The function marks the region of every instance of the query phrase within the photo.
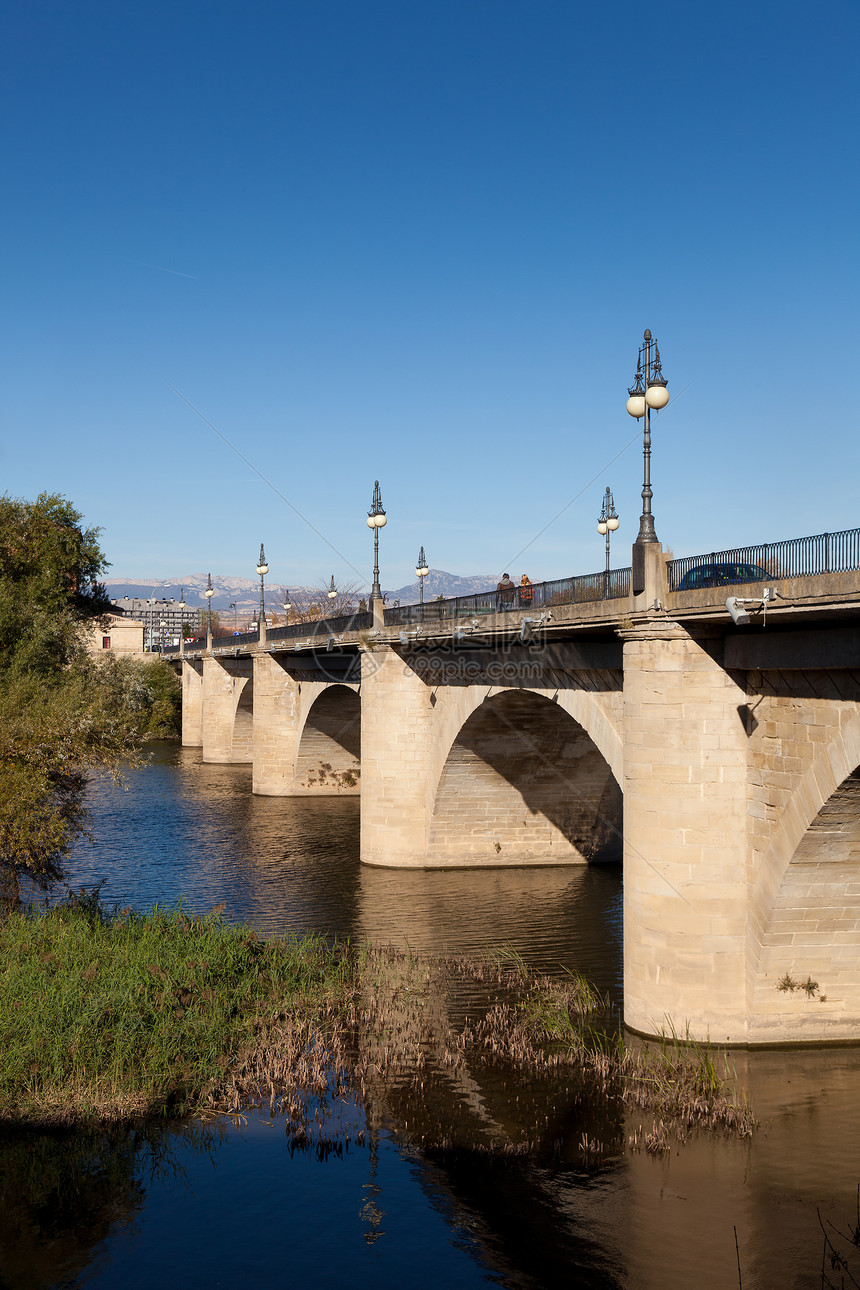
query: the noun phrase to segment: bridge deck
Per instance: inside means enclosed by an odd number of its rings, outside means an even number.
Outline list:
[[[523,607],[444,618],[438,615],[406,625],[372,626],[371,615],[362,616],[361,627],[350,631],[344,620],[291,625],[291,636],[269,634],[267,641],[260,644],[258,634],[213,638],[211,654],[216,657],[246,657],[260,653],[354,650],[372,644],[400,644],[480,640],[485,644],[536,631],[548,637],[579,635],[602,635],[659,614],[688,625],[698,623],[733,628],[725,603],[728,595],[752,601],[753,618],[749,627],[735,629],[740,633],[754,633],[762,628],[793,627],[818,621],[849,622],[860,614],[860,570],[771,580],[766,584],[774,589],[778,598],[762,607],[762,583],[753,583],[679,591],[665,591],[657,606],[637,607],[642,599],[629,597],[554,605],[539,611]],[[200,658],[209,653],[203,641],[163,653],[167,659]]]

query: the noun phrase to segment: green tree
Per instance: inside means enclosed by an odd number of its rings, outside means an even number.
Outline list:
[[[97,528],[81,528],[81,514],[61,495],[41,494],[35,502],[0,497],[0,903],[9,907],[18,903],[22,877],[44,890],[62,877],[64,860],[74,839],[87,828],[83,793],[88,772],[98,768],[115,771],[123,760],[135,757],[148,720],[146,711],[124,703],[115,668],[102,668],[87,655],[84,642],[86,625],[106,614],[111,604],[99,579],[106,566]]]
[[[177,675],[165,660],[155,655],[145,660],[129,657],[100,655],[98,661],[103,674],[100,678],[101,684],[110,694],[117,707],[133,718],[143,738],[148,740],[176,738],[181,734],[181,685]]]
[[[99,529],[81,529],[81,514],[60,495],[41,494],[34,504],[5,496],[0,499],[0,669],[4,674],[49,676],[80,658],[84,651],[82,625],[108,612],[112,606],[99,578],[107,566],[99,545]]]

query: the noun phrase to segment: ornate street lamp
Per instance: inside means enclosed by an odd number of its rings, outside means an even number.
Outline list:
[[[646,328],[642,345],[639,350],[634,385],[628,388],[627,410],[630,415],[637,419],[644,417],[643,455],[644,459],[643,509],[636,545],[657,542],[651,508],[650,459],[651,453],[650,411],[663,409],[669,401],[666,381],[662,373],[659,348],[650,331]]]
[[[207,639],[211,645],[211,601],[214,591],[211,581],[211,573],[207,575],[207,586],[204,592],[207,602]]]
[[[332,573],[330,585],[327,591],[328,598],[331,600],[335,599],[338,593],[336,588],[334,575]]]
[[[288,597],[283,601],[283,605],[285,616],[285,625],[288,625],[289,621],[289,616],[292,606],[290,599]]]
[[[423,580],[429,573],[429,569],[426,559],[424,549],[422,544],[419,555],[416,568],[416,574],[419,580],[419,603],[423,606],[424,600]]]
[[[597,530],[600,535],[605,534],[605,564],[604,587],[604,598],[608,598],[609,590],[610,566],[610,533],[617,530],[620,522],[615,510],[614,499],[609,487],[607,486],[603,499],[601,514],[597,524]]]
[[[163,652],[166,642],[167,625],[168,625],[166,620],[161,620],[160,625],[161,647]]]
[[[269,567],[265,555],[263,543],[261,543],[259,559],[256,571],[260,578],[261,585],[260,596],[260,606],[259,623],[265,625],[264,586],[264,579]]]
[[[379,529],[387,524],[386,514],[381,502],[381,496],[379,482],[375,480],[373,499],[371,509],[368,513],[367,526],[374,530],[374,578],[371,593],[371,600],[380,600],[382,596],[379,580],[379,561],[378,557],[379,537]]]
[[[184,597],[184,587],[181,588],[180,599],[178,606],[180,613],[179,649],[180,654],[184,652],[184,613],[187,606]]]

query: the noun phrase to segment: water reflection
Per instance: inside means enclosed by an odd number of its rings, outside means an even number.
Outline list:
[[[628,1287],[632,1290],[682,1289],[722,1290],[738,1284],[738,1254],[745,1290],[809,1290],[820,1287],[822,1236],[817,1215],[847,1233],[857,1221],[857,1189],[860,1178],[860,1054],[855,1050],[737,1054],[738,1074],[746,1084],[762,1124],[752,1141],[702,1136],[660,1158],[622,1151],[641,1114],[618,1103],[601,1105],[588,1091],[531,1080],[527,1089],[498,1076],[477,1075],[472,1118],[462,1105],[449,1150],[421,1153],[434,1187],[444,1189],[454,1210],[470,1214],[488,1264],[501,1273],[504,1284],[552,1285],[567,1278],[580,1285]],[[488,1129],[516,1135],[517,1120],[540,1122],[544,1111],[546,1129],[539,1146],[523,1160],[485,1151]],[[421,1137],[421,1109],[394,1098],[388,1098],[385,1114],[411,1141]],[[574,1150],[582,1131],[603,1136],[608,1156],[591,1169]],[[860,1280],[860,1251],[849,1246],[852,1273]]]
[[[115,1139],[100,1157],[94,1144],[27,1147],[36,1183],[28,1203],[23,1155],[0,1156],[0,1175],[11,1180],[2,1200],[0,1281],[9,1286],[94,1285],[330,1284],[347,1277],[359,1285],[543,1286],[561,1283],[606,1287],[729,1287],[739,1284],[733,1232],[737,1229],[745,1290],[818,1286],[821,1243],[815,1208],[843,1227],[853,1221],[860,1170],[860,1050],[737,1053],[731,1057],[763,1127],[751,1142],[700,1138],[660,1159],[624,1150],[639,1116],[569,1081],[517,1080],[474,1067],[422,1098],[404,1088],[367,1107],[376,1159],[365,1148],[324,1164],[289,1155],[283,1127],[252,1117],[245,1129],[226,1131],[210,1163],[180,1141],[177,1149],[186,1180],[147,1175],[132,1144]],[[203,765],[197,750],[163,746],[123,792],[99,784],[92,795],[97,846],[77,849],[72,884],[104,880],[107,901],[144,907],[185,897],[196,911],[225,901],[228,915],[271,933],[314,930],[426,949],[475,950],[489,944],[512,944],[536,967],[575,967],[620,996],[620,872],[610,869],[409,872],[363,869],[358,862],[358,801],[253,798],[248,767]],[[540,1123],[536,1147],[526,1159],[490,1153],[488,1143],[516,1138]],[[583,1132],[605,1144],[602,1160],[588,1164],[576,1148]],[[442,1126],[451,1146],[428,1155],[420,1140]],[[65,1167],[78,1180],[62,1197],[50,1179]],[[51,1227],[44,1216],[55,1207],[82,1220]],[[90,1153],[89,1173],[73,1163]]]
[[[224,902],[228,918],[249,922],[268,935],[307,930],[409,946],[416,950],[477,951],[489,945],[511,944],[534,966],[556,971],[560,965],[585,972],[596,984],[621,996],[621,892],[619,867],[429,871],[371,869],[359,864],[359,800],[253,797],[249,766],[204,764],[199,750],[156,744],[149,768],[129,778],[122,793],[108,780],[93,784],[89,800],[98,823],[95,845],[81,843],[75,852],[72,873],[74,884],[104,880],[103,897],[108,903],[145,907],[184,898],[196,912]]]
[[[361,867],[354,924],[357,934],[372,941],[402,945],[407,937],[412,949],[471,953],[489,946],[513,946],[532,966],[553,972],[563,967],[582,971],[602,989],[611,989],[620,998],[621,980],[620,871],[614,865],[593,868],[432,871],[409,872]]]
[[[108,1239],[133,1233],[145,1207],[147,1186],[158,1187],[184,1178],[188,1157],[202,1154],[211,1162],[215,1148],[225,1135],[221,1127],[188,1124],[170,1129],[151,1124],[145,1128],[43,1133],[6,1128],[0,1136],[0,1270],[3,1286],[16,1290],[36,1290],[55,1285],[72,1285]]]

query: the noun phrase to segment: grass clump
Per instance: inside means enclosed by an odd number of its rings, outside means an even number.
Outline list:
[[[179,1113],[200,1105],[235,1103],[237,1083],[263,1029],[290,1020],[295,1047],[308,1048],[310,1032],[327,1018],[343,989],[344,951],[315,937],[262,943],[249,929],[229,927],[218,915],[193,919],[180,908],[107,917],[96,899],[81,899],[42,914],[14,913],[0,925],[0,960],[4,965],[0,995],[0,1119],[60,1123],[90,1119],[126,1118],[156,1112]]]
[[[425,1147],[453,1141],[453,1123],[477,1116],[489,1149],[522,1152],[544,1149],[556,1102],[570,1091],[620,1126],[625,1106],[652,1117],[628,1137],[627,1148],[660,1152],[697,1129],[749,1134],[754,1121],[745,1103],[734,1095],[732,1073],[717,1071],[713,1050],[670,1033],[661,1044],[630,1046],[606,1000],[576,973],[554,978],[535,973],[515,952],[502,948],[478,958],[425,957],[387,947],[330,943],[316,936],[262,942],[246,927],[231,927],[216,913],[199,919],[180,908],[107,916],[94,891],[41,914],[15,912],[0,927],[0,1121],[37,1124],[88,1124],[207,1111],[235,1114],[261,1104],[287,1116],[293,1145],[329,1149],[323,1128],[338,1108],[357,1101],[371,1121],[399,1123]],[[579,1155],[598,1160],[605,1149],[592,1124],[583,1124]],[[551,1130],[548,1149],[555,1151],[569,1129]],[[483,1094],[475,1096],[481,1069],[490,1075]],[[501,1098],[497,1116],[489,1116],[487,1097]],[[436,1112],[443,1103],[453,1108],[453,1120]]]

